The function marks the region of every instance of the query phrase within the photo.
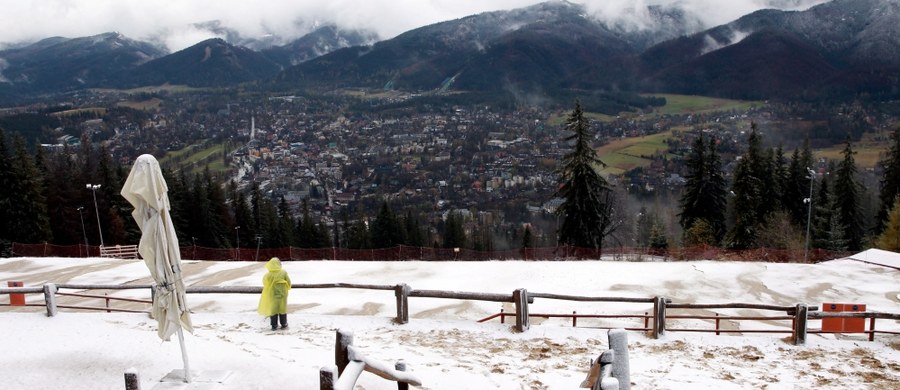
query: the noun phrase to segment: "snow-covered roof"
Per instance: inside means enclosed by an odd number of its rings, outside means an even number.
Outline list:
[[[874,248],[856,254],[847,258],[849,259],[871,264],[879,265],[900,270],[900,253],[898,253]]]

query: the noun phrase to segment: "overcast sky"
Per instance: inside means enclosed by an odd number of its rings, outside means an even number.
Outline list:
[[[215,35],[190,26],[194,23],[216,20],[248,37],[256,37],[272,33],[289,38],[296,38],[309,31],[315,23],[333,22],[343,27],[355,27],[373,30],[385,39],[416,27],[482,12],[516,8],[538,3],[544,0],[269,0],[259,1],[237,0],[0,0],[0,43],[29,42],[52,36],[79,37],[117,31],[131,38],[164,42],[173,52]],[[625,18],[637,27],[641,26],[642,9],[649,4],[680,2],[684,4],[710,26],[726,23],[752,11],[774,4],[789,8],[803,8],[826,0],[576,0],[572,2],[586,4],[591,14],[604,19]]]

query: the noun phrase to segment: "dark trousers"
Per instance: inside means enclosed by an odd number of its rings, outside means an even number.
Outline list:
[[[278,328],[279,320],[282,328],[286,328],[288,326],[286,313],[284,314],[279,314],[271,316],[270,319],[271,326],[273,330]]]

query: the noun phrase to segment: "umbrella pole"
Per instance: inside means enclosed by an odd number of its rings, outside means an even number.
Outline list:
[[[184,379],[185,383],[191,383],[191,378],[188,359],[185,346],[183,332],[183,330],[179,323],[177,333],[181,349],[184,366]]]

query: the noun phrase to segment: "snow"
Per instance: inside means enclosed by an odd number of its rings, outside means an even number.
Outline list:
[[[141,313],[82,312],[64,308],[53,318],[41,307],[0,307],[0,332],[4,353],[0,354],[0,388],[123,389],[125,372],[138,373],[141,389],[198,388],[223,389],[318,389],[319,369],[333,366],[336,329],[352,332],[355,346],[367,357],[390,366],[403,359],[409,372],[423,382],[422,389],[576,389],[588,374],[589,362],[608,348],[607,331],[596,326],[643,326],[642,319],[578,319],[578,327],[571,327],[571,319],[533,319],[529,331],[516,333],[509,317],[504,325],[496,319],[481,324],[476,321],[501,311],[514,312],[513,304],[410,297],[410,323],[401,325],[392,322],[397,310],[393,291],[331,288],[314,289],[294,288],[290,295],[289,329],[273,332],[256,312],[257,294],[188,294],[195,331],[184,338],[194,382],[190,385],[159,381],[183,368],[178,340],[162,341],[156,336],[157,322]],[[283,263],[295,284],[346,283],[381,285],[407,284],[414,289],[512,294],[513,289],[524,288],[530,292],[611,297],[669,297],[676,303],[755,303],[790,306],[800,302],[818,306],[826,302],[863,303],[869,311],[900,313],[900,270],[845,258],[818,264],[788,264],[702,261],[672,262],[559,261],[415,262],[316,261]],[[892,389],[900,379],[900,335],[877,334],[874,343],[861,334],[833,335],[808,334],[807,345],[793,346],[787,334],[728,334],[669,332],[659,340],[631,330],[628,334],[632,389],[842,389],[847,388]],[[97,284],[150,284],[149,272],[141,260],[49,258],[0,258],[0,281],[23,281],[28,288],[48,283]],[[186,286],[259,286],[265,270],[263,262],[221,262],[183,261]],[[531,313],[642,314],[652,308],[651,304],[574,302],[536,298]],[[740,322],[722,321],[724,327],[747,329],[787,329],[790,321]],[[396,389],[396,385],[368,372],[361,374],[357,389]],[[714,328],[713,322],[696,320],[670,323],[669,328]],[[110,291],[111,295],[149,299],[148,289]],[[900,321],[877,320],[877,330],[900,331]],[[715,310],[721,314],[775,315],[751,310]],[[42,303],[42,294],[28,294],[27,302]],[[146,308],[150,305],[114,303],[115,307]],[[85,298],[82,303],[95,306],[103,303]],[[809,328],[821,327],[814,319]]]

